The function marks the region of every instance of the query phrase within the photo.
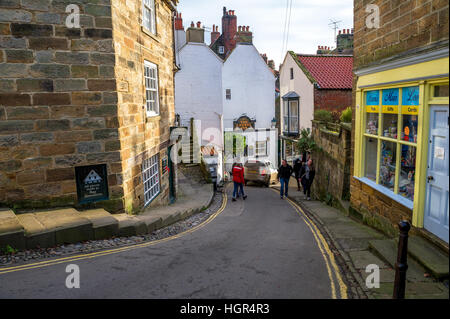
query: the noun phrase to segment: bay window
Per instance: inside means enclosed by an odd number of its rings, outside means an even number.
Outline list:
[[[285,135],[299,135],[299,96],[294,92],[290,92],[283,97],[283,131]]]

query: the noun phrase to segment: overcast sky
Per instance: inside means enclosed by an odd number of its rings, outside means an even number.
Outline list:
[[[283,34],[286,10],[288,0],[179,0],[178,11],[182,13],[185,30],[189,27],[191,21],[200,21],[208,28],[204,39],[209,45],[210,39],[210,31],[213,24],[219,25],[219,31],[221,31],[221,21],[224,5],[229,10],[235,10],[238,25],[248,25],[253,33],[254,44],[260,53],[267,53],[269,60],[274,59],[277,67],[286,53],[282,52]],[[287,49],[300,53],[315,54],[318,45],[334,47],[334,30],[329,26],[330,20],[340,21],[339,29],[351,29],[353,25],[353,0],[293,0],[292,7],[291,20],[288,45]]]

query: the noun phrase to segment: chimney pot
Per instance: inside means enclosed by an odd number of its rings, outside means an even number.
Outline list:
[[[199,20],[197,23],[197,28],[201,28],[201,23]]]
[[[341,34],[341,30],[340,29],[338,34],[340,35]]]
[[[350,29],[347,29],[347,34],[350,34]]]
[[[191,23],[191,27],[195,27],[193,20]]]
[[[354,32],[354,28],[351,29],[351,34],[355,33]]]

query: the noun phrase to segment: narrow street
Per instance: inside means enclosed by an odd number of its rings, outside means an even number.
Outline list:
[[[228,188],[227,205],[217,217],[204,227],[184,236],[153,245],[86,259],[59,263],[50,266],[5,273],[0,270],[0,298],[206,298],[333,298],[333,288],[338,298],[342,297],[339,292],[339,284],[333,283],[336,275],[325,260],[310,227],[287,200],[280,200],[279,195],[271,188],[247,187],[248,200],[231,201],[231,188]],[[66,266],[70,263],[78,265],[80,269],[80,289],[66,289]]]

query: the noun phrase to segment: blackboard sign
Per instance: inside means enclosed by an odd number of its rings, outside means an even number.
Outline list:
[[[84,203],[95,202],[109,199],[108,189],[107,172],[107,168],[105,163],[100,165],[96,165],[77,167],[75,169],[76,176],[77,188],[78,199],[79,203]]]

